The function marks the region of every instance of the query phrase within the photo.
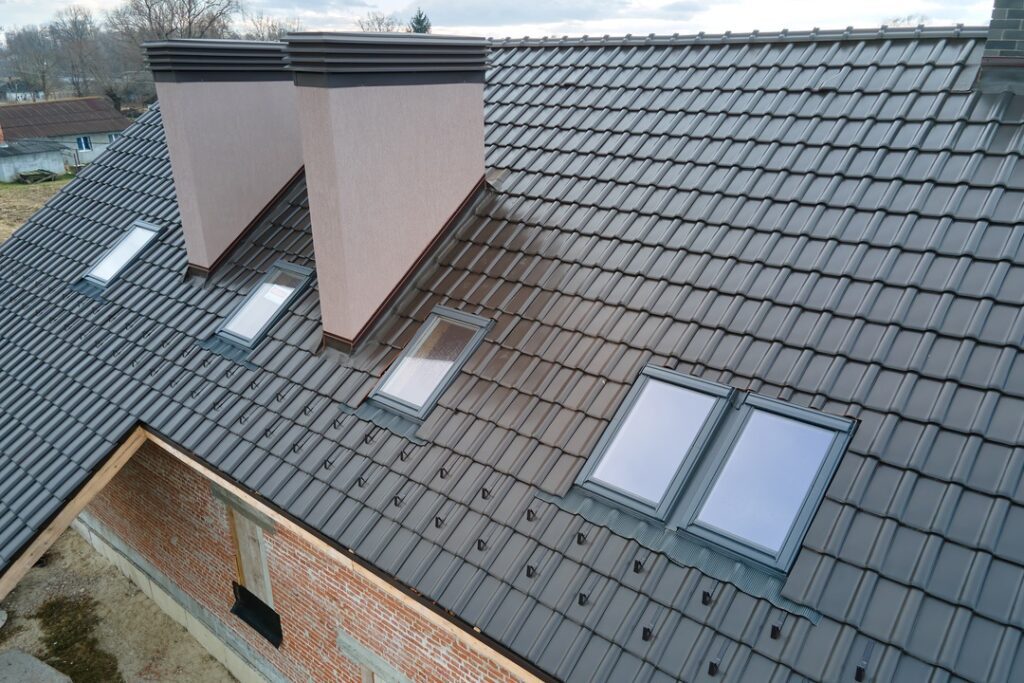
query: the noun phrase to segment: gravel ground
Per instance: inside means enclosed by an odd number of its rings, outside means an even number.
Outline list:
[[[58,540],[46,555],[46,564],[32,569],[0,606],[9,613],[9,621],[0,631],[0,651],[17,647],[42,659],[46,650],[38,619],[33,616],[46,601],[59,597],[91,597],[95,600],[98,622],[93,631],[100,648],[116,657],[121,675],[126,683],[173,681],[208,683],[230,682],[235,680],[223,666],[209,655],[184,628],[167,616],[125,576],[90,546],[74,531],[69,529]]]

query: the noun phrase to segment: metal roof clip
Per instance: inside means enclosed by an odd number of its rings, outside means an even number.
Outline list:
[[[869,641],[866,646],[861,660],[857,665],[855,671],[854,680],[860,683],[866,680],[867,668],[869,664],[874,645],[873,641]]]
[[[775,623],[771,625],[770,632],[770,638],[774,640],[778,640],[781,636],[781,631],[786,619],[786,615],[784,612],[780,617]]]
[[[716,580],[709,589],[704,589],[702,592],[701,601],[702,605],[706,606],[711,604],[713,600],[715,592],[718,586],[718,582]]]

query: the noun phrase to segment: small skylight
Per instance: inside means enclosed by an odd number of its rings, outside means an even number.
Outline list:
[[[232,341],[251,347],[258,341],[266,331],[286,309],[288,305],[307,283],[311,273],[309,269],[282,261],[278,261],[229,318],[220,328],[219,333]]]
[[[102,287],[106,286],[158,235],[159,227],[137,219],[132,225],[128,232],[108,251],[100,259],[85,276],[86,279]]]
[[[443,307],[436,307],[404,352],[384,376],[373,394],[373,400],[418,418],[424,417],[482,339],[490,324],[489,320]]]
[[[657,519],[691,537],[770,569],[785,571],[790,566],[852,431],[853,421],[679,374],[663,368],[645,367],[576,482],[605,499]]]

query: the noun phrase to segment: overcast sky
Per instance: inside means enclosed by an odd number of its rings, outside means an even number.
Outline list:
[[[434,32],[492,36],[612,34],[682,33],[793,29],[860,27],[871,27],[910,15],[921,16],[931,25],[987,25],[993,0],[431,0],[422,0],[422,7],[434,24]],[[281,18],[299,18],[304,29],[346,30],[355,28],[356,19],[373,10],[408,18],[419,3],[407,0],[246,0],[248,6]],[[57,10],[71,2],[47,0],[0,0],[0,26],[9,27],[48,21]],[[119,0],[78,0],[82,4],[99,11],[118,4]]]

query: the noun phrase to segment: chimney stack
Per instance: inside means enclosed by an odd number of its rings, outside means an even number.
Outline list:
[[[1024,0],[995,0],[981,64],[975,83],[975,89],[983,93],[994,93],[1009,92],[1017,94],[1024,94]]]
[[[348,350],[360,341],[484,179],[484,86],[487,46],[485,39],[405,34],[357,34],[297,33],[286,36],[288,65],[296,86],[301,139],[309,198],[325,341],[334,346]]]
[[[145,43],[144,48],[156,85],[183,227],[190,273],[207,274],[254,219],[300,169],[303,163],[292,74],[285,70],[285,45],[277,42],[178,39]]]

